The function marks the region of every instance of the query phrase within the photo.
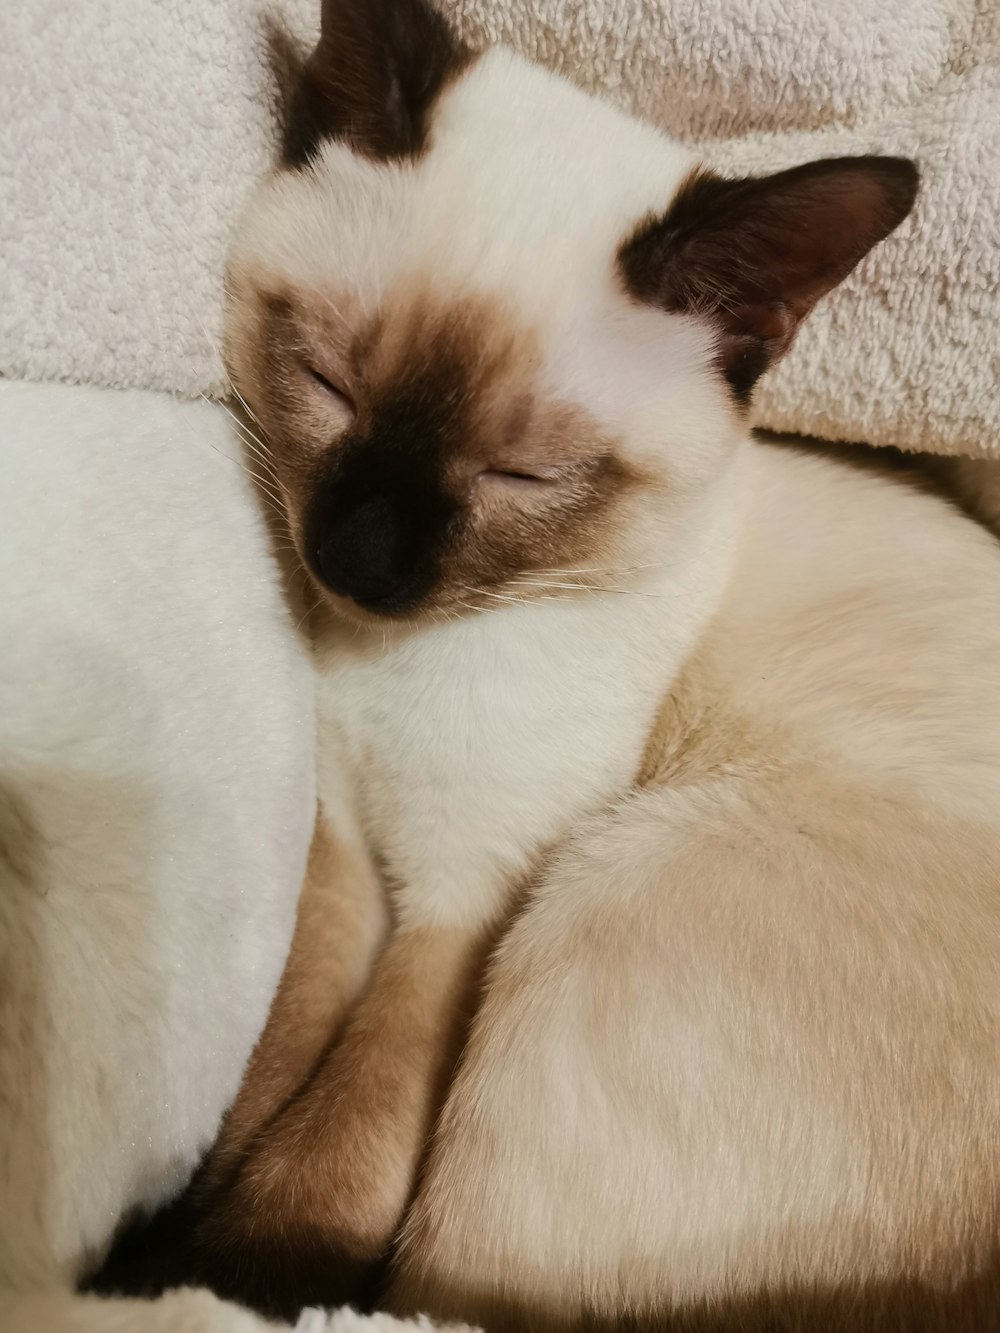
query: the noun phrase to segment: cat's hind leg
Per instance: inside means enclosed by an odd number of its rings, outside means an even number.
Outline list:
[[[501,945],[400,1246],[393,1309],[481,1319],[491,1327],[560,1327],[585,1317],[615,1327],[626,1312],[663,1329],[669,1312],[715,1310],[689,1327],[727,1328],[723,1308],[739,1328],[992,1330],[1000,1326],[1000,1278],[987,1270],[998,1229],[1000,1089],[1000,841],[995,830],[955,820],[806,763],[787,772],[641,792],[583,830],[560,856]]]

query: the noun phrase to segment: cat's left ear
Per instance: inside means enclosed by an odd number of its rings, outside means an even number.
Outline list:
[[[297,88],[286,114],[282,159],[290,167],[305,165],[327,139],[342,140],[362,155],[377,159],[393,159],[418,154],[424,144],[430,107],[446,83],[465,67],[472,55],[440,15],[424,0],[322,0],[320,40],[301,71]]]
[[[916,165],[906,159],[875,156],[819,160],[768,177],[730,180],[702,170],[691,175],[664,216],[645,221],[619,252],[619,263],[628,290],[638,299],[669,311],[700,315],[711,321],[717,333],[720,367],[737,395],[744,400],[761,374],[788,349],[802,320],[821,297],[843,280],[872,247],[885,238],[911,212],[919,180]]]

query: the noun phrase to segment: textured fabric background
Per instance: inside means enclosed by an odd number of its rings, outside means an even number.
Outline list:
[[[0,1330],[10,1333],[293,1333],[202,1291],[171,1291],[155,1304],[77,1296],[71,1285],[92,1265],[124,1212],[155,1206],[180,1187],[214,1136],[264,1021],[286,957],[315,818],[313,674],[294,629],[238,442],[222,409],[154,394],[7,382],[0,389],[0,849],[0,941]],[[438,1325],[343,1312],[304,1312],[294,1333],[429,1333]]]
[[[478,40],[501,39],[703,147],[708,160],[735,171],[774,169],[815,156],[866,151],[910,152],[921,161],[925,184],[916,215],[813,315],[788,359],[759,394],[759,420],[772,428],[946,452],[1000,454],[1000,5],[991,0],[692,0],[439,0],[465,33]],[[7,0],[0,14],[0,363],[2,374],[171,390],[187,395],[220,393],[221,272],[228,228],[242,197],[267,165],[275,131],[259,0]],[[277,0],[276,8],[303,39],[313,33],[319,0]]]

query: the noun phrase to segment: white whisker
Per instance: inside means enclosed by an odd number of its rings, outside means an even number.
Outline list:
[[[247,466],[246,462],[242,459],[232,457],[210,441],[206,441],[212,449],[222,457],[237,467],[253,480],[264,490],[267,485],[266,480]],[[266,491],[277,503],[273,510],[283,519],[287,519],[283,504],[283,497],[272,491]]]
[[[226,403],[208,398],[203,392],[199,396],[205,401],[219,407],[225,412],[241,431],[245,431],[261,450],[264,457],[270,459],[272,454],[269,448],[244,421],[240,419]]]
[[[274,471],[271,457],[263,452],[244,436],[241,436],[242,441],[250,453],[263,465],[267,468],[270,473]],[[238,427],[242,431],[247,429],[244,427]]]
[[[229,377],[230,388],[237,398],[248,415],[260,429],[266,439],[267,434],[259,418],[253,411],[242,394]]]
[[[304,623],[319,607],[322,603],[323,599],[321,595],[313,604],[309,606],[294,628],[295,632],[299,631]]]
[[[284,513],[283,499],[266,477],[255,471],[249,466],[243,465],[243,470],[248,477],[252,478],[266,496],[270,498],[277,507],[278,512]]]
[[[620,595],[656,598],[661,598],[663,594],[641,589],[624,588],[619,586],[595,582],[586,583],[570,582],[558,582],[533,578],[515,578],[508,581],[512,586],[536,589],[553,589],[583,591],[597,594],[602,593],[612,593]]]

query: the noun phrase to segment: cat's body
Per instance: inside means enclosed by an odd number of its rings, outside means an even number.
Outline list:
[[[1000,1080],[995,1056],[1000,1029],[1000,714],[1000,546],[936,500],[881,477],[775,446],[750,445],[745,475],[752,501],[723,605],[667,699],[640,789],[581,825],[501,946],[402,1246],[398,1306],[501,1322],[512,1308],[554,1327],[586,1310],[615,1323],[629,1309],[661,1326],[666,1308],[719,1304],[697,1327],[758,1329],[780,1315],[795,1329],[994,1329],[1000,1322],[995,1250],[1000,1222]]]
[[[946,1288],[990,1263],[1000,1220],[1000,1082],[994,1056],[1000,1032],[1000,545],[941,501],[881,475],[779,446],[747,442],[737,460],[738,534],[718,560],[727,578],[707,623],[669,625],[670,581],[649,573],[635,592],[512,606],[384,643],[333,622],[318,634],[322,716],[339,735],[322,746],[360,791],[360,818],[392,885],[406,885],[402,912],[418,893],[422,923],[464,928],[506,908],[535,848],[552,843],[571,820],[574,834],[531,887],[528,904],[501,952],[423,1184],[405,1230],[397,1305],[487,1321],[509,1302],[558,1322],[583,1307],[604,1316],[771,1291],[911,1279]]]
[[[662,137],[500,51],[474,59],[417,0],[356,10],[329,0],[286,141],[286,164],[253,201],[233,250],[228,357],[234,381],[270,449],[300,556],[329,603],[315,614],[323,807],[340,844],[376,866],[393,911],[390,936],[344,1026],[297,1097],[256,1098],[251,1076],[214,1178],[203,1236],[213,1281],[275,1310],[338,1294],[334,1271],[384,1256],[404,1218],[394,1304],[498,1319],[663,1318],[686,1303],[886,1280],[954,1281],[986,1264],[997,1237],[1000,971],[1000,546],[942,502],[891,481],[750,440],[745,409],[755,380],[787,347],[807,310],[907,215],[917,185],[911,164],[877,158],[814,163],[764,181],[722,182]],[[277,1064],[299,1008],[278,1003],[257,1067]],[[456,1079],[452,1080],[484,957],[520,909],[494,955]]]
[[[667,686],[695,646],[728,569],[730,546],[722,530],[733,504],[718,504],[682,566],[630,574],[627,587],[578,596],[579,576],[570,570],[535,576],[544,597],[526,602],[498,595],[493,606],[476,616],[456,617],[433,626],[359,627],[327,612],[315,628],[323,764],[336,770],[325,808],[335,809],[346,765],[367,841],[393,890],[400,924],[490,927],[505,913],[537,857],[587,813],[605,806],[633,784]]]

